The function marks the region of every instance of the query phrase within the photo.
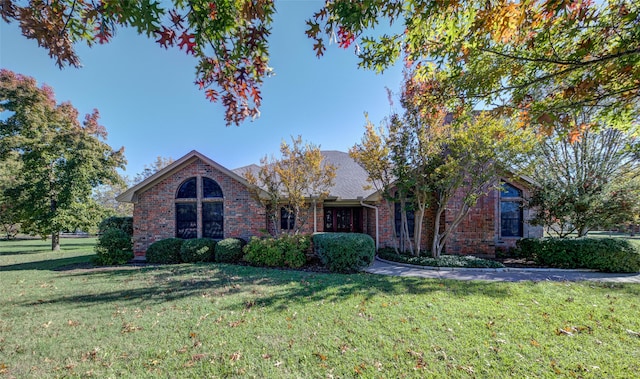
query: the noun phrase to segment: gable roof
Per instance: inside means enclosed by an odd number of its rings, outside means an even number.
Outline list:
[[[348,153],[339,151],[322,151],[322,154],[327,162],[332,164],[337,167],[334,183],[329,192],[331,197],[335,197],[338,200],[357,200],[361,198],[365,199],[377,191],[373,188],[364,190],[365,186],[370,187],[368,180],[369,175]]]
[[[365,190],[364,187],[368,185],[368,173],[354,160],[345,152],[332,150],[328,151],[321,151],[324,161],[333,165],[336,167],[336,176],[333,184],[329,191],[328,200],[339,201],[354,201],[368,197],[376,192],[374,188]],[[244,172],[251,171],[257,178],[260,166],[253,164],[232,170],[239,175],[244,175]]]
[[[241,183],[248,187],[255,187],[248,182],[243,177],[221,165],[195,150],[193,150],[155,173],[141,182],[135,185],[116,197],[116,201],[123,202],[132,203],[136,201],[137,194],[145,191],[149,188],[155,185],[177,171],[197,160],[200,160],[218,170],[224,174]]]

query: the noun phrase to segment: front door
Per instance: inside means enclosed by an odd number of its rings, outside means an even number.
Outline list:
[[[362,232],[362,208],[358,207],[347,207],[343,208],[325,208],[324,215],[324,232]]]

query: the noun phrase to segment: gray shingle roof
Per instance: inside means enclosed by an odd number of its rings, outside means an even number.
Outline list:
[[[329,197],[339,200],[357,200],[359,197],[366,198],[376,191],[372,188],[365,190],[364,187],[370,185],[367,181],[368,175],[364,169],[345,152],[332,150],[321,152],[326,162],[333,164],[337,168],[333,186],[331,187]],[[248,170],[253,172],[256,176],[260,166],[253,164],[233,170],[237,174],[242,176],[244,172]]]

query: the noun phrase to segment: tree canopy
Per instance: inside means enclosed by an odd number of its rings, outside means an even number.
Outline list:
[[[268,196],[264,196],[261,192],[254,193],[254,197],[264,205],[267,209],[269,219],[272,223],[273,233],[277,234],[283,228],[278,228],[277,221],[281,206],[286,212],[287,224],[286,230],[297,234],[302,228],[306,221],[302,211],[311,205],[315,207],[316,202],[326,197],[334,181],[336,168],[333,164],[325,161],[319,146],[307,142],[303,143],[302,137],[292,138],[291,145],[283,140],[280,147],[281,157],[278,159],[266,156],[261,159],[261,165],[257,173],[247,169],[243,174],[248,182],[263,189]]]
[[[387,205],[394,201],[401,209],[401,225],[395,226],[398,236],[398,246],[419,256],[422,242],[423,221],[427,207],[434,209],[433,223],[429,229],[433,231],[431,253],[436,259],[440,256],[449,237],[481,196],[500,186],[499,177],[513,175],[514,171],[525,159],[535,140],[531,129],[520,128],[513,120],[498,114],[471,112],[468,105],[455,105],[451,108],[442,104],[430,89],[439,87],[440,83],[432,81],[420,81],[409,73],[405,79],[400,99],[403,113],[392,113],[385,127],[377,130],[368,122],[363,140],[350,149],[350,155],[369,173],[370,179],[387,200]],[[410,209],[414,215],[414,229],[410,231],[407,214]],[[450,212],[450,220],[442,226],[441,218],[445,211]],[[456,97],[453,93],[448,103],[454,104]]]
[[[494,0],[443,1],[439,0],[381,0],[361,1],[335,0],[329,2],[309,20],[307,34],[316,41],[315,49],[318,56],[324,53],[326,38],[335,39],[343,48],[354,44],[362,67],[382,71],[402,56],[407,66],[415,68],[415,75],[425,79],[436,79],[448,90],[452,90],[468,102],[489,104],[507,111],[517,110],[524,125],[539,123],[551,127],[569,119],[559,118],[565,110],[590,106],[597,116],[608,119],[610,125],[620,121],[625,122],[638,113],[638,101],[640,97],[640,3],[632,0],[579,1],[527,0],[516,1]],[[366,34],[383,21],[405,26],[396,33],[370,37]],[[567,128],[580,127],[568,124]]]
[[[16,161],[21,169],[13,171],[15,185],[4,188],[4,198],[10,200],[24,231],[42,236],[52,235],[52,249],[59,249],[59,232],[66,230],[89,229],[95,227],[104,214],[92,197],[93,188],[104,183],[119,183],[121,179],[116,169],[125,167],[123,149],[114,150],[105,142],[107,135],[106,129],[99,122],[99,114],[97,110],[85,116],[81,123],[78,112],[70,103],[56,103],[52,88],[45,86],[39,87],[33,78],[17,74],[7,70],[0,70],[0,111],[6,115],[0,122],[0,162]]]
[[[536,209],[536,218],[531,222],[544,226],[550,234],[563,237],[575,232],[580,237],[584,236],[591,230],[598,227],[611,227],[636,220],[640,212],[640,169],[638,152],[637,127],[627,131],[609,128],[601,124],[599,129],[584,128],[576,135],[565,136],[557,131],[547,137],[535,148],[536,158],[532,162],[532,177],[539,184],[528,205]],[[572,114],[578,124],[591,124],[589,111]]]
[[[365,0],[328,0],[307,22],[307,33],[317,57],[323,55],[330,41],[342,48],[354,48],[363,68],[382,71],[401,59],[422,78],[437,79],[447,89],[452,89],[468,102],[491,105],[509,112],[517,109],[522,124],[539,123],[551,127],[561,121],[560,114],[568,109],[589,106],[611,125],[638,115],[640,90],[640,4],[633,0],[563,0]],[[59,0],[49,2],[18,0],[5,0],[0,3],[0,14],[6,22],[18,21],[23,34],[46,49],[59,66],[80,64],[73,45],[80,42],[108,44],[118,27],[133,27],[165,48],[178,48],[198,59],[195,82],[209,100],[221,102],[226,109],[226,124],[238,124],[248,118],[258,116],[261,103],[261,86],[265,77],[270,76],[268,38],[276,6],[274,0],[175,0],[171,1]],[[390,33],[381,33],[379,26],[391,24]],[[562,125],[570,130],[580,126]]]

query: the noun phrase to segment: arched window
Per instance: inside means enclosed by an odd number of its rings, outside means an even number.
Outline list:
[[[209,178],[203,178],[193,177],[184,181],[180,186],[176,194],[176,237],[186,239],[201,237],[220,239],[224,238],[224,219],[223,194],[220,186],[213,180]],[[198,191],[199,186],[202,190]]]
[[[502,190],[500,193],[500,211],[501,233],[501,237],[523,237],[523,202],[522,191],[514,186],[505,182],[502,182]]]

